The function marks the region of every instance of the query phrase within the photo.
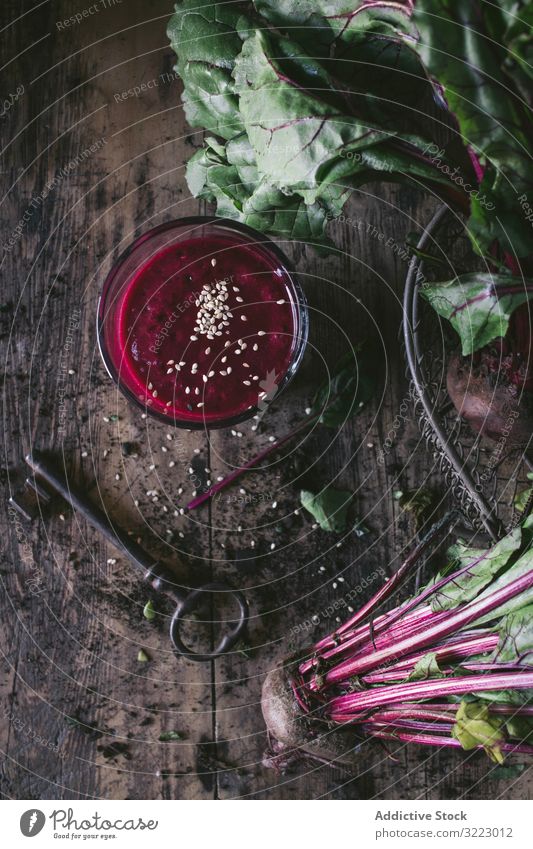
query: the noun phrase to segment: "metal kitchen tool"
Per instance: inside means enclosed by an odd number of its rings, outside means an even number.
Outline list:
[[[34,474],[26,479],[26,498],[20,496],[10,497],[10,504],[29,520],[35,516],[35,511],[29,503],[28,495],[36,506],[47,506],[55,495],[59,495],[75,510],[79,512],[123,554],[136,566],[142,570],[144,579],[154,590],[171,598],[176,607],[170,623],[170,639],[176,653],[195,661],[210,661],[228,652],[240,639],[246,627],[249,616],[248,605],[242,593],[220,582],[206,584],[187,592],[178,585],[172,571],[148,553],[138,544],[102,510],[93,504],[81,488],[73,486],[54,461],[40,452],[35,451],[26,457],[26,462]],[[194,652],[186,646],[181,637],[180,630],[188,615],[198,608],[209,595],[223,594],[233,597],[238,607],[238,619],[230,621],[233,625],[220,639],[217,646],[212,652],[202,653]]]
[[[443,477],[469,525],[475,530],[486,532],[492,540],[497,540],[527,515],[532,506],[530,498],[522,514],[518,515],[513,505],[516,493],[532,486],[525,474],[533,468],[530,460],[519,449],[505,448],[501,451],[492,443],[473,433],[467,423],[459,417],[447,393],[446,378],[448,358],[458,346],[458,337],[448,321],[438,316],[420,294],[425,282],[450,279],[465,271],[486,270],[480,258],[474,254],[466,237],[462,218],[444,206],[433,217],[416,246],[416,253],[411,260],[405,286],[403,305],[403,333],[413,400],[421,431],[437,467]]]

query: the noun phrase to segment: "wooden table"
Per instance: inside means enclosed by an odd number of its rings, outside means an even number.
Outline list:
[[[150,623],[141,614],[149,595],[126,561],[70,511],[32,524],[16,521],[5,505],[2,514],[2,795],[11,798],[391,798],[527,797],[526,770],[502,781],[484,755],[400,748],[394,760],[381,748],[365,748],[357,776],[310,762],[283,776],[261,766],[266,740],[259,704],[261,681],[274,662],[311,638],[319,638],[336,624],[326,609],[380,565],[390,574],[415,532],[392,495],[397,488],[442,487],[413,420],[398,337],[405,261],[399,252],[408,233],[420,230],[436,206],[434,200],[400,186],[368,186],[356,193],[346,213],[354,220],[333,225],[339,253],[324,259],[297,243],[282,245],[296,264],[311,308],[311,343],[296,381],[254,432],[248,422],[238,438],[225,431],[187,434],[145,419],[119,396],[100,362],[94,334],[98,292],[114,258],[138,233],[172,218],[210,211],[188,194],[183,167],[203,137],[185,124],[165,30],[172,4],[164,0],[108,0],[78,23],[63,23],[76,10],[71,3],[4,0],[4,94],[16,95],[2,122],[4,196],[2,210],[2,343],[5,383],[3,480],[7,497],[24,478],[23,457],[31,447],[51,449],[63,456],[73,479],[84,479],[88,491],[141,539],[157,536],[151,547],[169,560],[177,551],[188,558],[191,580],[201,581],[215,575],[245,589],[252,609],[248,649],[210,665],[176,660],[170,654],[164,616]],[[243,482],[188,517],[173,514],[193,488],[188,469],[213,480],[301,420],[317,383],[322,355],[331,366],[341,352],[343,335],[354,342],[370,336],[384,355],[383,383],[373,403],[338,433],[320,429]],[[355,511],[372,530],[370,537],[339,539],[313,528],[311,519],[296,511],[301,487],[330,481],[355,493]],[[388,435],[393,445],[382,464],[376,458]],[[179,731],[181,740],[159,741],[161,732]],[[301,625],[314,614],[322,621],[308,629]],[[151,658],[144,666],[136,660],[141,647]]]

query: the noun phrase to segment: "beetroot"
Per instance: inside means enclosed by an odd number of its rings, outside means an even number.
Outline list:
[[[341,727],[331,728],[325,723],[311,721],[298,702],[291,681],[290,664],[273,669],[267,676],[263,685],[261,702],[263,715],[271,740],[271,748],[267,761],[269,766],[284,765],[302,756],[354,769],[357,765],[359,739],[352,729],[346,729]]]
[[[484,750],[492,760],[500,764],[507,753],[533,754],[533,650],[531,646],[531,606],[533,602],[533,557],[530,525],[525,523],[487,550],[457,548],[456,561],[414,595],[384,614],[380,606],[414,570],[430,539],[433,543],[445,526],[440,522],[407,558],[393,578],[384,584],[362,607],[332,633],[269,673],[263,685],[262,708],[270,745],[264,764],[282,769],[301,756],[356,769],[365,740],[392,741],[444,747]]]
[[[457,411],[468,423],[474,431],[494,440],[504,440],[511,447],[526,447],[533,432],[533,370],[531,360],[530,310],[528,304],[523,304],[512,316],[508,333],[504,338],[497,339],[470,356],[462,356],[460,352],[454,353],[449,362],[446,376],[448,393]]]

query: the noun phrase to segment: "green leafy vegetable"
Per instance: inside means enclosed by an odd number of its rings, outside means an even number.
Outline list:
[[[503,763],[504,757],[500,748],[505,739],[503,731],[503,721],[495,716],[491,716],[487,706],[478,702],[469,702],[463,701],[458,709],[454,726],[452,730],[452,736],[460,742],[463,749],[470,750],[481,744],[491,760],[497,763]]]
[[[495,275],[480,273],[473,273],[460,276],[449,281],[425,286],[421,292],[438,314],[449,320],[460,336],[462,347],[462,354],[466,356],[483,347],[496,338],[505,336],[509,326],[510,317],[516,308],[533,297],[533,279],[522,280],[508,275]]]
[[[235,4],[211,2],[211,0],[183,0],[175,5],[176,10],[168,25],[167,34],[178,59],[175,69],[184,82],[183,102],[186,116],[191,126],[205,128],[225,138],[231,138],[243,130],[232,78],[232,71],[243,40],[249,31],[250,21],[243,13],[242,7]]]
[[[418,661],[409,675],[406,680],[410,681],[425,680],[433,678],[444,678],[445,676],[441,670],[438,662],[436,652],[430,652]]]
[[[138,653],[137,657],[137,661],[141,663],[149,662],[149,658],[145,651],[141,649]]]
[[[178,58],[176,68],[184,83],[183,100],[188,121],[230,142],[226,148],[209,137],[186,171],[192,193],[217,204],[217,214],[236,219],[266,233],[309,241],[317,247],[331,245],[324,232],[327,219],[337,217],[355,186],[379,176],[402,181],[413,179],[450,187],[450,181],[425,153],[434,138],[432,122],[420,117],[429,111],[420,107],[432,97],[426,72],[412,45],[400,37],[413,38],[415,32],[409,21],[410,5],[397,2],[362,3],[326,2],[318,5],[285,2],[280,6],[259,0],[255,5],[266,17],[261,17],[251,3],[231,4],[192,0],[182,0],[169,24],[168,35]],[[246,149],[246,168],[233,156],[240,144]],[[309,16],[320,25],[318,30],[306,28]],[[290,39],[282,36],[279,30],[288,32]]]
[[[518,777],[521,775],[525,768],[525,764],[518,764],[510,766],[499,766],[493,769],[490,774],[490,778],[494,780],[504,780],[508,781]]]
[[[158,740],[162,742],[183,740],[183,735],[178,732],[174,730],[169,731],[160,733]]]
[[[533,568],[533,547],[526,551],[507,569],[479,594],[477,599],[481,600],[493,593],[507,586],[516,579],[529,574]],[[533,586],[529,588],[495,608],[489,613],[476,620],[476,624],[483,624],[507,615],[516,611],[520,608],[533,603]]]
[[[527,743],[533,742],[533,717],[529,716],[524,716],[516,715],[506,719],[505,725],[508,735],[522,742]]]
[[[153,604],[150,599],[145,605],[143,609],[143,616],[149,621],[154,620],[156,616],[156,612],[154,608]]]
[[[360,347],[355,351],[347,353],[337,364],[331,376],[318,389],[312,404],[311,415],[318,415],[323,409],[319,422],[331,428],[336,428],[344,424],[349,417],[361,411],[375,394],[375,388],[374,369],[369,350]]]
[[[452,558],[453,566],[449,569],[454,571],[459,567],[466,567],[471,564],[470,568],[451,582],[446,584],[440,591],[436,592],[432,600],[432,608],[435,612],[452,609],[475,598],[509,562],[514,554],[522,547],[522,532],[521,528],[516,528],[488,550],[472,549],[460,542],[451,548],[449,553]],[[437,581],[444,576],[437,576]]]
[[[469,229],[473,244],[481,254],[487,255],[493,242],[497,240],[504,249],[525,257],[531,251],[531,228],[522,211],[518,198],[524,194],[533,196],[533,175],[531,167],[531,116],[504,69],[512,55],[501,41],[501,32],[513,33],[512,12],[506,8],[507,4],[478,0],[474,3],[466,3],[462,0],[417,0],[412,17],[419,33],[417,49],[428,71],[444,86],[449,107],[456,115],[464,142],[473,148],[485,168],[479,191],[488,201],[481,203],[479,196],[472,196]],[[526,31],[528,22],[518,19],[517,30]]]
[[[420,526],[429,514],[436,498],[433,493],[427,489],[419,488],[420,489],[403,492],[405,491],[398,490],[394,493],[394,497],[404,511],[411,513],[413,515],[416,526]]]
[[[311,491],[301,490],[300,497],[302,506],[308,511],[323,530],[338,533],[346,530],[348,509],[353,498],[353,493],[335,489],[331,487],[327,487],[315,495]]]
[[[531,604],[507,615],[500,629],[500,641],[494,653],[494,661],[500,663],[519,663],[533,666],[533,605]]]
[[[523,513],[526,509],[531,498],[533,493],[533,487],[529,487],[516,495],[514,501],[514,506],[515,510],[519,513]],[[529,472],[527,475],[528,480],[533,481],[533,473]]]

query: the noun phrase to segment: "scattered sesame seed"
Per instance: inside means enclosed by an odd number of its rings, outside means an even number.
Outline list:
[[[258,351],[258,344],[256,343],[254,343],[252,350],[254,351]]]
[[[115,480],[117,480],[117,481],[121,479],[121,477],[119,473],[115,474]]]
[[[249,386],[251,385],[251,381],[247,380],[244,380],[242,381],[244,385]]]
[[[195,448],[194,450],[194,454],[198,454],[200,453],[200,449],[199,448]]]
[[[186,386],[185,390],[185,394],[190,394],[190,387],[188,386]]]
[[[270,544],[270,549],[273,550],[275,549],[275,544],[274,542]]]
[[[166,362],[168,363],[165,363],[169,366],[171,366],[175,364],[175,361],[172,359]]]
[[[266,332],[264,331],[258,331],[258,336],[262,336],[266,335]]]
[[[163,446],[162,445],[161,450],[163,453],[167,453],[168,452],[168,448],[165,446]]]
[[[208,346],[205,350],[205,354],[206,356],[210,354],[211,348],[209,347]]]
[[[240,316],[241,320],[246,322],[247,320],[247,318],[244,314]]]
[[[271,506],[274,510],[277,506],[277,501],[274,501]]]
[[[208,378],[212,378],[215,374],[216,373],[212,370],[213,371],[208,372]]]
[[[150,466],[149,464],[149,470],[151,471],[155,470],[155,464],[151,464]]]
[[[310,407],[306,407],[305,409],[305,413],[306,415],[310,415],[311,411],[311,409]]]
[[[204,383],[207,383],[208,381],[208,376],[204,374],[202,377]]]
[[[245,489],[241,487],[239,490],[239,493],[243,495],[246,494],[246,490]]]
[[[173,460],[169,462],[168,466],[169,468],[173,468],[176,464]]]
[[[82,453],[81,451],[81,457],[85,458],[86,457],[88,456],[88,452],[87,451],[83,451]]]
[[[275,302],[279,305],[281,305],[285,303],[285,300],[284,299],[280,299]]]
[[[222,475],[218,475],[220,476],[217,476],[217,482],[219,482],[223,480],[223,476]]]
[[[275,441],[275,437],[274,436],[270,436],[269,439],[270,442],[274,442]]]
[[[155,390],[154,389],[152,394],[154,398],[157,398],[158,396],[158,392],[159,391]]]
[[[68,372],[69,375],[73,375],[75,374],[75,370],[73,369],[69,369]]]
[[[214,258],[211,259],[211,264],[213,267],[216,266],[216,259]]]

